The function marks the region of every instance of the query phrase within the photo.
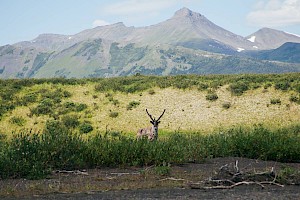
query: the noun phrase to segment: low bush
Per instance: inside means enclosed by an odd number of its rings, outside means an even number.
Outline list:
[[[235,95],[239,96],[243,94],[243,93],[249,89],[249,87],[247,83],[243,82],[238,82],[230,84],[229,89],[233,95]]]
[[[140,102],[136,101],[132,101],[127,105],[126,109],[127,107],[127,110],[133,110],[131,109],[138,107],[136,106],[140,105]]]
[[[67,116],[63,116],[61,120],[64,125],[68,128],[76,128],[80,123],[78,117],[79,116],[73,115],[65,115]]]
[[[290,83],[287,81],[280,81],[282,82],[275,83],[275,89],[285,91],[289,89],[290,87]]]
[[[216,101],[218,99],[218,95],[215,93],[210,93],[206,95],[206,100],[211,101]]]
[[[15,124],[19,126],[23,126],[26,122],[26,120],[22,117],[15,116],[11,117],[9,121],[11,124]]]
[[[85,133],[85,134],[90,132],[93,131],[93,127],[90,122],[82,122],[84,123],[80,124],[79,129],[81,133]]]
[[[229,109],[231,107],[231,103],[229,102],[225,102],[222,104],[222,108],[227,109]]]
[[[153,95],[155,94],[155,91],[152,89],[151,88],[148,92],[148,94]]]
[[[43,115],[52,114],[54,110],[54,107],[55,103],[53,102],[54,101],[48,98],[46,98],[42,100],[35,108],[31,109],[31,114],[39,115]]]
[[[289,99],[292,103],[293,102],[300,104],[300,100],[299,96],[293,95],[291,95]]]
[[[119,113],[114,111],[113,111],[109,113],[109,117],[114,118],[118,117]]]
[[[272,104],[276,104],[280,105],[281,104],[281,100],[278,98],[274,98],[270,100],[271,105]]]

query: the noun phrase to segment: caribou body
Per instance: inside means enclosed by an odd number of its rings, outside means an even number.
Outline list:
[[[150,115],[148,111],[146,108],[146,113],[147,113],[151,120],[150,122],[152,125],[151,127],[143,128],[139,129],[137,133],[137,138],[140,139],[144,137],[146,137],[151,141],[156,140],[158,137],[158,126],[160,122],[161,117],[164,115],[165,111],[165,108],[164,110],[162,114],[161,114],[157,120],[154,118],[153,118],[151,114]]]

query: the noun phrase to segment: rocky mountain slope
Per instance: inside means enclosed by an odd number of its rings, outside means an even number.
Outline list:
[[[162,75],[196,73],[200,74],[223,73],[276,73],[300,71],[300,65],[298,61],[293,60],[293,56],[289,57],[289,51],[287,51],[285,60],[259,55],[267,50],[278,48],[286,42],[300,43],[300,37],[280,31],[265,28],[244,38],[218,26],[200,14],[183,7],[175,13],[170,19],[155,25],[144,27],[127,27],[122,23],[118,23],[86,30],[74,35],[42,34],[32,41],[26,41],[0,47],[0,78],[57,77],[105,77],[127,75],[138,73]],[[244,51],[255,52],[255,57],[243,57]],[[277,61],[286,61],[291,63],[283,63]]]

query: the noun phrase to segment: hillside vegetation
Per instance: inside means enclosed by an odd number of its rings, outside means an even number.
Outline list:
[[[145,109],[147,108],[152,115],[159,116],[164,109],[168,110],[162,119],[160,129],[167,132],[179,131],[191,131],[210,132],[217,129],[227,128],[236,125],[244,125],[263,124],[272,127],[279,127],[299,122],[300,104],[299,106],[300,80],[299,73],[294,74],[272,75],[218,75],[208,76],[188,75],[159,77],[153,76],[137,76],[102,79],[34,79],[12,80],[1,80],[1,114],[0,129],[1,134],[8,135],[15,131],[23,129],[31,129],[35,131],[43,131],[47,120],[59,120],[75,132],[95,132],[108,130],[120,131],[134,135],[138,128],[150,125]]]
[[[21,177],[34,178],[43,178],[56,169],[81,169],[108,166],[142,166],[155,165],[166,169],[171,163],[200,162],[207,158],[215,157],[236,156],[285,162],[299,162],[300,132],[300,74],[282,74],[280,75],[222,75],[208,76],[188,75],[159,77],[138,75],[134,76],[105,79],[35,79],[1,80],[0,161],[0,178],[16,178]],[[146,107],[155,118],[160,115],[163,109],[167,110],[161,121],[159,141],[151,142],[145,140],[135,140],[134,136],[138,128],[150,125],[149,118],[145,112]]]

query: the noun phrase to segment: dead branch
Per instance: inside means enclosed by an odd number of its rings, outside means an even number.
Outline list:
[[[238,186],[243,185],[257,185],[261,187],[262,189],[266,187],[263,185],[275,185],[280,187],[284,187],[284,185],[282,185],[276,182],[277,174],[275,174],[273,166],[271,170],[272,171],[259,172],[253,173],[240,171],[238,164],[238,160],[236,160],[234,164],[227,164],[220,167],[218,172],[217,172],[215,177],[210,177],[207,181],[199,183],[195,183],[191,182],[187,185],[192,189],[231,189]]]
[[[109,173],[112,175],[122,176],[123,175],[140,175],[140,173],[138,172],[134,172],[130,173]]]
[[[165,178],[158,181],[164,181],[168,180],[175,181],[185,181],[185,179],[178,178],[177,180],[177,178],[169,177],[167,178]]]
[[[75,171],[67,170],[56,170],[55,173],[68,174],[83,175],[89,175],[86,171],[74,170]]]

